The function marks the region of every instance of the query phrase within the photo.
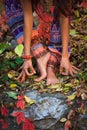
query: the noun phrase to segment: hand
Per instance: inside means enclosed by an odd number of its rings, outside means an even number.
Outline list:
[[[72,65],[70,62],[68,57],[64,58],[66,57],[62,57],[60,65],[60,74],[67,75],[71,74],[69,75],[74,76],[74,74],[76,74],[79,69]]]
[[[21,68],[22,68],[22,71],[19,75],[17,79],[17,80],[21,82],[25,81],[26,77],[27,76],[31,76],[36,73],[34,68],[33,68],[31,59],[27,60],[25,60]],[[31,72],[29,73],[28,69],[30,69]]]

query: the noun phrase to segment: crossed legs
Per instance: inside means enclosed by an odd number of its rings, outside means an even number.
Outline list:
[[[58,83],[59,81],[56,76],[55,71],[56,66],[57,68],[57,61],[58,63],[57,56],[57,55],[49,51],[47,51],[47,50],[40,42],[39,44],[33,45],[31,49],[32,53],[35,58],[36,59],[38,68],[40,72],[40,77],[39,77],[34,80],[38,82],[41,81],[43,79],[47,78],[46,84],[48,85]]]

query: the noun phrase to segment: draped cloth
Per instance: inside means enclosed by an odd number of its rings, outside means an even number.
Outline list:
[[[24,29],[24,17],[22,8],[21,4],[19,0],[5,0],[5,7],[7,19],[7,22],[13,35],[19,44],[22,43],[23,43]],[[60,53],[62,50],[62,46],[61,35],[59,22],[57,14],[59,13],[55,10],[55,9],[54,7],[53,16],[53,20],[51,25],[50,34],[51,32],[50,42],[48,44],[48,49],[53,50],[55,52],[59,51]],[[42,18],[42,21],[44,19],[43,14],[40,14],[40,18]],[[39,8],[35,10],[39,10],[40,13],[40,8]],[[70,53],[70,46],[68,50],[69,50]],[[42,5],[42,2],[41,3]],[[43,8],[43,5],[42,6]]]

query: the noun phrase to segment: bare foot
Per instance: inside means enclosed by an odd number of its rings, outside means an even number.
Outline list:
[[[59,81],[56,76],[54,70],[54,68],[50,67],[48,67],[47,70],[47,81],[46,85],[48,86],[49,85],[53,85],[57,83],[59,83]]]
[[[37,60],[38,68],[40,72],[40,77],[39,77],[34,80],[38,82],[41,81],[43,78],[44,80],[47,76],[47,69],[46,71],[47,67],[47,63],[50,57],[50,53],[48,52],[47,54],[38,59]]]

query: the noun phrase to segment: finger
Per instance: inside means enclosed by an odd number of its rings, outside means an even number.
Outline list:
[[[23,70],[18,77],[17,79],[20,83],[21,82],[25,81],[25,72]]]
[[[69,72],[72,77],[74,76],[73,68],[70,68]]]
[[[62,74],[66,76],[69,74],[68,70],[67,69],[63,71]]]
[[[26,75],[25,72],[22,74],[21,81],[22,82],[26,81],[25,80]]]
[[[78,71],[74,69],[73,68],[73,73],[76,74],[78,73]]]
[[[67,76],[69,74],[65,72],[61,72],[62,75]]]
[[[80,69],[72,65],[72,66],[75,70],[79,71]]]
[[[19,82],[23,74],[23,70],[19,75],[17,79]]]
[[[33,74],[37,73],[36,72],[34,68],[33,67],[32,65],[30,68]]]
[[[32,71],[31,73],[29,73],[27,68],[26,67],[25,72],[27,76],[32,76],[33,75]]]

